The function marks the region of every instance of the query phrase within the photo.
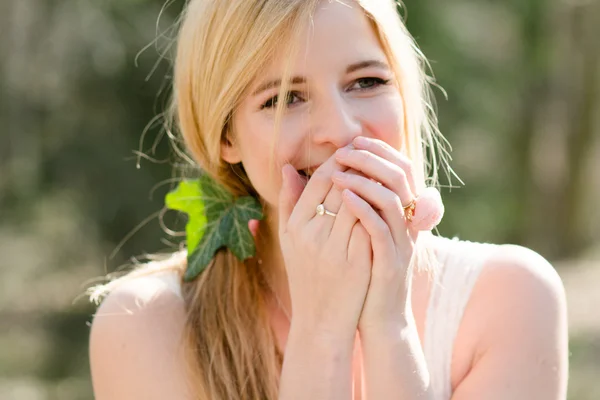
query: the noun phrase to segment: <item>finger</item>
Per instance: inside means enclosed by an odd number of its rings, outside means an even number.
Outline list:
[[[290,218],[295,206],[296,205],[304,187],[304,183],[302,178],[298,173],[294,167],[287,163],[282,169],[282,185],[279,196],[279,227],[280,233],[286,232]]]
[[[326,240],[330,237],[332,229],[339,213],[342,202],[341,195],[341,189],[332,185],[331,189],[324,200],[319,204],[323,206],[323,214],[319,214],[316,205],[311,218],[306,224],[311,227],[311,231],[314,232],[314,240],[321,241],[321,242]],[[331,215],[332,212],[335,215]]]
[[[316,216],[316,207],[324,202],[329,192],[333,186],[331,176],[334,171],[340,171],[346,168],[336,162],[333,155],[316,169],[302,192],[290,217],[290,222],[292,225],[305,223]],[[339,206],[339,204],[327,204],[326,206],[332,207],[334,205]],[[331,209],[330,211],[336,212],[336,209]]]
[[[353,213],[348,210],[347,206],[345,206],[341,199],[341,191],[340,194],[340,199],[341,205],[333,224],[328,240],[334,246],[347,251],[351,237],[353,228],[357,221],[357,219]]]
[[[355,223],[351,230],[350,239],[348,245],[348,261],[359,263],[369,263],[372,259],[372,252],[370,236],[364,227],[361,223]]]
[[[413,164],[409,157],[408,157],[385,142],[379,139],[369,138],[362,136],[354,138],[353,143],[354,147],[361,150],[366,150],[398,166],[405,172],[411,192],[416,195],[419,191],[417,188],[414,177]]]
[[[328,240],[332,236],[338,236],[345,239],[337,241],[332,246],[344,242],[340,249],[346,251],[350,237],[350,232],[353,226],[356,222],[356,218],[346,210],[342,210],[343,206],[342,197],[342,188],[333,185],[322,203],[326,210],[338,214],[334,219],[331,215],[319,215],[315,212],[312,219],[309,223],[314,236],[314,240]],[[345,172],[349,174],[364,176],[359,172],[348,168]],[[336,224],[342,221],[346,223],[334,231]],[[346,221],[345,215],[349,215],[352,221]],[[334,174],[341,171],[333,171]]]
[[[366,201],[359,196],[348,189],[344,189],[342,197],[349,210],[355,215],[368,233],[370,237],[374,258],[378,255],[385,259],[395,252],[395,248],[389,227],[387,223],[382,218]]]
[[[338,162],[346,166],[359,171],[371,178],[379,182],[399,196],[404,206],[409,204],[415,196],[410,188],[406,172],[400,167],[366,150],[361,150],[342,148],[336,152],[336,158]]]
[[[387,225],[394,242],[398,246],[402,246],[410,238],[406,219],[404,217],[404,211],[400,199],[395,193],[371,180],[359,175],[349,174],[345,172],[336,172],[333,177],[335,184],[344,189],[348,189],[353,193],[360,196],[361,200],[365,201],[376,210],[381,210],[381,216]]]

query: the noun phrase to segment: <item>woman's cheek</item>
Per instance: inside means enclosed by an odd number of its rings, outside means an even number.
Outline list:
[[[375,138],[381,140],[398,149],[401,147],[404,127],[404,117],[402,101],[400,95],[391,95],[389,96],[383,96],[377,101],[370,102],[367,107],[362,107],[363,115],[363,120],[367,131]]]
[[[242,147],[242,162],[247,175],[253,187],[260,196],[262,198],[271,205],[276,205],[280,186],[281,176],[280,168],[277,168],[277,163],[273,158],[274,142],[275,138],[273,135],[269,135],[267,130],[261,130],[256,124],[254,130],[245,136],[245,140],[241,143]]]
[[[244,163],[244,168],[253,187],[262,199],[272,206],[276,206],[278,202],[279,190],[281,186],[281,174],[269,159],[263,159],[256,156],[253,156]]]

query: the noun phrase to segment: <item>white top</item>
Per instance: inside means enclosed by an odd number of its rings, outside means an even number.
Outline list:
[[[435,399],[444,400],[449,400],[452,394],[451,383],[451,365],[454,342],[462,319],[463,313],[471,293],[486,259],[495,245],[484,243],[477,243],[466,241],[436,237],[435,240],[439,240],[441,249],[438,258],[440,269],[435,282],[431,290],[425,325],[424,342],[423,346]]]
[[[494,244],[478,243],[432,236],[432,240],[439,241],[437,248],[441,249],[438,255],[439,267],[431,290],[426,317],[423,348],[427,363],[435,399],[444,400],[449,400],[452,394],[451,385],[451,362],[454,343],[462,318],[465,307],[487,256]],[[161,280],[174,292],[181,296],[180,279],[176,272],[168,272],[159,274]]]

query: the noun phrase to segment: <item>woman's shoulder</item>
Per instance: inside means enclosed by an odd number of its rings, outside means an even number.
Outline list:
[[[89,348],[92,377],[96,398],[139,398],[140,393],[148,393],[154,399],[159,392],[166,398],[176,393],[185,393],[184,382],[178,375],[185,376],[181,365],[185,365],[183,349],[186,316],[184,302],[177,282],[179,275],[177,271],[165,270],[128,276],[117,282],[106,295],[95,313],[91,327]],[[149,381],[157,384],[147,385]]]
[[[436,237],[437,246],[442,261],[462,269],[475,270],[477,275],[473,296],[487,298],[491,301],[497,303],[499,299],[505,298],[514,301],[530,301],[537,297],[546,299],[550,297],[559,298],[565,294],[562,282],[557,272],[548,260],[537,252],[524,246],[511,244],[500,244],[462,240],[456,237],[451,238]],[[446,270],[451,275],[456,274],[456,270]]]
[[[556,348],[566,339],[566,297],[564,287],[560,277],[550,262],[534,250],[523,246],[510,244],[486,244],[471,242],[463,246],[463,250],[477,252],[480,265],[477,279],[465,310],[464,320],[471,337],[476,339],[476,358],[481,358],[484,354],[493,352],[518,353],[534,345],[548,349]]]
[[[180,277],[177,271],[167,271],[155,272],[133,276],[127,276],[110,283],[112,287],[105,290],[95,316],[95,321],[98,317],[107,316],[125,316],[129,317],[155,313],[164,307],[174,308],[183,306],[183,299],[181,293]]]
[[[511,244],[501,244],[486,242],[479,242],[461,239],[457,237],[450,238],[438,236],[431,236],[441,262],[461,264],[462,267],[468,264],[477,264],[471,267],[479,269],[484,280],[486,275],[510,275],[517,274],[526,276],[530,279],[547,281],[553,284],[560,282],[557,272],[549,262],[542,255],[531,249],[523,246]]]
[[[566,308],[566,297],[563,283],[558,273],[548,260],[537,252],[524,246],[509,244],[503,244],[495,247],[488,255],[485,260],[473,295],[481,306],[495,311],[496,319],[506,322],[510,320],[528,321],[537,325],[533,330],[538,331],[544,327],[549,328],[550,318],[540,319],[540,315],[560,317]]]
[[[153,323],[162,325],[165,318],[174,318],[183,314],[184,303],[181,291],[182,255],[174,254],[170,258],[147,263],[123,276],[112,280],[106,284],[97,286],[90,291],[91,299],[100,304],[94,316],[92,327],[92,335],[95,328],[113,325],[126,326],[134,329],[139,320],[144,324]]]
[[[517,289],[516,285],[525,285],[527,297],[543,294],[539,291],[545,291],[559,294],[563,289],[562,282],[556,270],[547,259],[534,250],[524,246],[512,244],[500,244],[484,242],[475,242],[456,238],[450,239],[441,238],[450,257],[466,265],[470,261],[474,269],[478,270],[479,276],[477,280],[477,286],[487,288],[479,292],[491,294],[496,291],[503,291],[503,296],[513,296]]]
[[[93,353],[102,354],[106,348],[122,348],[142,345],[149,340],[165,341],[159,336],[172,337],[181,334],[185,319],[185,305],[180,292],[175,285],[176,279],[176,272],[159,272],[153,274],[122,278],[104,297],[93,318],[90,335],[90,348]]]
[[[553,365],[560,365],[567,339],[566,298],[562,281],[550,262],[534,250],[519,245],[472,242],[458,239],[436,238],[442,245],[442,256],[448,261],[444,266],[442,287],[448,289],[445,293],[450,304],[455,304],[454,300],[460,299],[465,308],[458,322],[456,340],[454,344],[452,381],[453,389],[470,373],[480,378],[472,378],[471,382],[487,375],[484,368],[494,368],[498,371],[505,371],[506,366],[513,363],[535,371],[538,366],[535,360],[542,359]]]
[[[551,288],[562,286],[561,280],[556,270],[547,259],[537,252],[529,248],[523,246],[511,244],[503,244],[495,246],[489,253],[485,260],[482,272],[491,277],[506,277],[507,279],[534,283],[543,284]]]

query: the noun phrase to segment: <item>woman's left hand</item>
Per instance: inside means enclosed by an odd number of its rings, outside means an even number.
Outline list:
[[[409,270],[409,265],[412,258],[418,232],[411,228],[411,223],[406,219],[403,207],[408,205],[417,196],[411,161],[397,150],[380,140],[363,137],[357,137],[350,146],[339,149],[336,154],[337,161],[342,165],[363,174],[361,175],[344,172],[336,172],[333,178],[334,183],[343,189],[343,201],[359,220],[371,237],[373,256],[373,261],[370,284],[358,327],[361,332],[401,327],[414,321],[410,302],[412,274]]]

